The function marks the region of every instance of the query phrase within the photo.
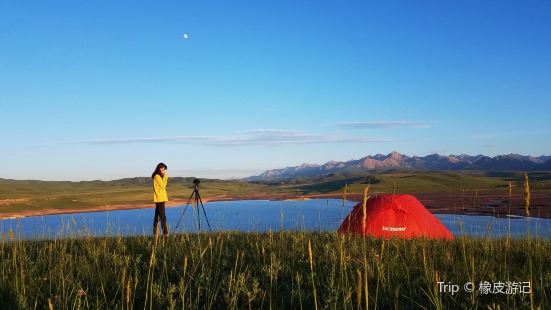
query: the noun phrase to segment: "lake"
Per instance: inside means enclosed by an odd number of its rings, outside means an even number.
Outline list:
[[[355,203],[351,201],[344,202],[340,199],[314,199],[302,201],[282,201],[254,200],[209,202],[203,206],[213,231],[222,231],[227,230],[253,232],[251,231],[283,230],[335,231],[352,209]],[[152,224],[155,208],[145,209],[95,212],[59,215],[53,215],[0,220],[0,232],[5,238],[12,228],[17,238],[29,239],[46,238],[59,238],[68,236],[91,235],[97,236],[108,235],[145,235],[152,234]],[[450,230],[455,236],[464,235],[479,237],[501,237],[510,234],[514,237],[526,236],[529,227],[531,236],[551,237],[551,219],[529,218],[520,217],[499,219],[491,216],[445,214],[435,214]],[[198,232],[197,210],[189,206],[176,232]],[[167,220],[170,227],[173,231],[185,207],[185,206],[166,208]],[[200,208],[200,223],[202,231],[208,231],[208,225]]]

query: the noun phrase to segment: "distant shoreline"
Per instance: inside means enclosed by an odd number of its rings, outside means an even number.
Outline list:
[[[490,208],[483,204],[476,207],[466,206],[460,206],[461,199],[453,193],[444,194],[428,193],[416,193],[415,195],[427,208],[431,212],[437,214],[455,214],[486,215],[499,217],[503,217],[509,214],[508,210],[508,206],[502,205],[494,208]],[[0,220],[11,219],[16,219],[39,216],[97,212],[139,209],[154,208],[154,202],[147,203],[139,202],[138,203],[116,204],[111,204],[85,208],[72,208],[64,209],[54,208],[13,212],[0,213]],[[342,199],[342,194],[326,194],[304,195],[282,194],[253,194],[251,195],[239,195],[231,196],[223,195],[203,198],[203,203],[221,201],[263,200],[298,201],[316,199]],[[531,216],[543,218],[551,218],[551,210],[546,206],[533,206],[531,209]],[[513,203],[510,208],[510,214],[518,216],[525,216],[525,211],[524,206],[513,199]],[[167,207],[172,207],[181,206],[187,203],[187,199],[178,198],[171,200],[167,203]],[[351,201],[360,202],[363,198],[363,193],[348,193],[346,199]],[[485,199],[494,200],[501,198],[498,194],[489,194]],[[551,200],[551,193],[548,197],[544,197],[545,200]],[[373,195],[378,193],[370,193]]]
[[[0,213],[0,220],[9,219],[17,219],[29,217],[52,215],[84,213],[111,211],[154,208],[154,202],[149,203],[139,203],[117,204],[111,204],[85,208],[69,208],[63,209],[57,208],[53,208],[38,210],[32,210],[13,212]],[[324,196],[319,198],[333,198],[337,196],[332,194],[326,195],[294,196],[288,195],[257,194],[259,195],[240,196],[230,197],[226,195],[202,198],[203,203],[219,201],[259,200],[294,200],[298,201],[311,199],[315,196]],[[187,203],[188,199],[174,199],[168,201],[166,207],[175,207],[183,205]]]

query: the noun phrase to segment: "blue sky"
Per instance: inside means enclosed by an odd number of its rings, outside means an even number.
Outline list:
[[[252,175],[265,169],[333,160],[347,160],[395,150],[408,155],[447,154],[551,154],[551,22],[551,1],[206,1],[0,1],[0,169],[2,178],[58,180],[110,179],[148,175],[158,161],[167,162],[171,175],[230,178]]]

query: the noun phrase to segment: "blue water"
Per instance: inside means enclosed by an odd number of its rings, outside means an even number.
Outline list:
[[[341,199],[287,201],[251,200],[210,202],[203,205],[212,231],[218,231],[231,230],[235,231],[300,230],[329,231],[336,230],[350,211],[355,203],[350,201],[345,202],[344,207]],[[71,235],[135,235],[152,234],[153,220],[155,208],[146,209],[95,212],[60,215],[53,215],[1,220],[0,225],[0,233],[7,234],[11,228],[17,236],[27,239],[59,237]],[[190,204],[176,232],[194,232],[198,231],[197,211]],[[186,206],[166,208],[167,222],[172,234]],[[201,207],[199,210],[201,231],[210,231]]]
[[[434,214],[455,236],[464,235],[475,237],[506,237],[509,235],[512,237],[525,237],[529,234],[533,237],[542,237],[551,239],[551,219],[519,217],[497,218],[492,216],[470,215],[446,214]]]
[[[231,230],[236,231],[298,230],[321,231],[335,231],[352,209],[354,202],[347,201],[344,206],[341,199],[316,199],[303,201],[276,201],[260,200],[212,202],[203,205],[213,231]],[[5,239],[12,228],[17,238],[27,239],[90,235],[98,236],[107,235],[152,235],[152,224],[155,208],[145,209],[95,212],[61,215],[54,215],[0,220],[0,233]],[[527,235],[529,226],[531,235],[551,238],[551,219],[527,218],[497,218],[490,216],[443,214],[435,215],[446,225],[455,236],[464,235],[480,237],[500,237],[510,235],[514,237],[521,237]],[[198,232],[197,210],[189,206],[176,232]],[[171,233],[175,233],[175,228],[185,206],[166,208],[167,220]],[[200,219],[201,231],[208,231],[208,226],[201,208]]]

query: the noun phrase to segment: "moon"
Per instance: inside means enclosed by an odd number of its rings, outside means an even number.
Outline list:
[[[186,33],[185,34],[184,32],[183,37],[186,41],[189,37],[190,36]]]

